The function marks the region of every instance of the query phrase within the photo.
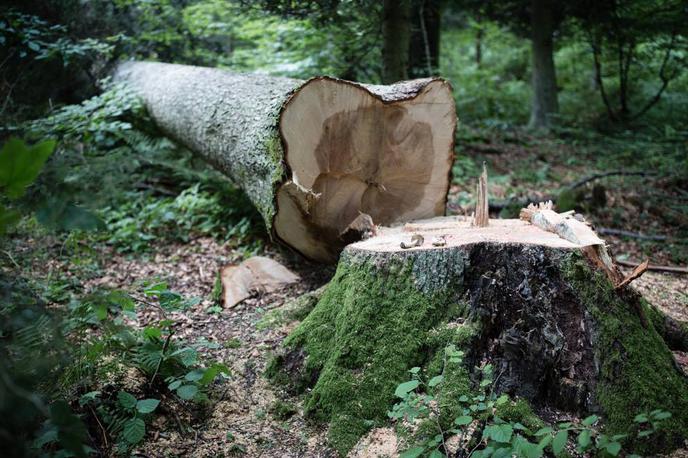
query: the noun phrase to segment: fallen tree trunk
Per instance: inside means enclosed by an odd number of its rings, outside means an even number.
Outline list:
[[[267,227],[276,238],[311,259],[324,262],[334,261],[343,247],[358,235],[350,227],[364,213],[373,224],[385,225],[444,214],[453,154],[453,142],[456,119],[454,103],[449,83],[437,78],[409,81],[387,86],[365,85],[321,76],[307,81],[255,74],[235,74],[217,69],[147,62],[130,62],[119,65],[114,80],[127,82],[142,98],[151,116],[165,133],[202,157],[241,186],[263,217]]]
[[[688,430],[688,380],[676,365],[670,347],[683,348],[685,336],[673,328],[633,290],[619,286],[591,247],[599,246],[594,233],[577,243],[521,220],[491,220],[489,227],[476,227],[461,219],[447,217],[407,224],[403,228],[381,229],[378,236],[347,246],[340,259],[337,272],[317,305],[285,341],[283,350],[270,364],[267,374],[306,396],[305,412],[330,422],[329,436],[333,445],[344,455],[371,426],[383,424],[394,401],[395,386],[408,379],[408,369],[418,365],[422,381],[443,374],[442,389],[427,389],[437,402],[439,421],[447,431],[465,407],[458,402],[462,395],[473,396],[480,381],[476,367],[489,361],[495,368],[494,388],[513,399],[497,416],[526,424],[517,412],[533,411],[516,407],[526,403],[536,412],[550,408],[577,413],[599,412],[610,433],[630,431],[635,414],[661,408],[674,414],[651,452],[679,444]],[[447,366],[445,348],[450,344],[465,353],[464,364]],[[575,228],[578,236],[585,228]]]

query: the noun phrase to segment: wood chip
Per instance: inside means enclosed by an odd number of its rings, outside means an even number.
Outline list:
[[[223,306],[229,308],[234,307],[257,292],[271,292],[299,280],[298,276],[277,262],[267,257],[255,256],[243,262],[237,266],[232,265],[223,267],[221,271],[221,275]]]
[[[647,271],[649,264],[649,259],[640,264],[620,283],[614,288],[620,289],[631,283],[633,281],[638,278]]]
[[[410,249],[410,248],[422,246],[424,242],[424,238],[422,235],[418,234],[414,234],[411,238],[410,242],[402,241],[399,246],[403,249]]]

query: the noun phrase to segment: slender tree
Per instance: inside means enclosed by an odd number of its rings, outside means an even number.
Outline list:
[[[553,123],[558,112],[558,101],[556,75],[554,61],[554,38],[567,12],[568,4],[557,0],[501,0],[497,2],[485,2],[478,0],[457,0],[458,6],[483,19],[489,19],[506,26],[518,35],[527,38],[531,41],[532,100],[531,107],[530,127],[538,129],[548,129]],[[482,48],[482,35],[478,35],[476,49]]]
[[[688,2],[681,0],[585,0],[578,3],[573,12],[578,19],[592,52],[596,87],[606,108],[609,119],[614,122],[630,122],[642,116],[658,103],[671,81],[677,77],[686,66],[685,56],[688,49]],[[633,74],[644,73],[646,78],[650,76],[654,73],[658,81],[654,93],[644,99],[638,96],[639,91],[634,82]]]
[[[437,75],[439,71],[440,40],[441,30],[441,2],[437,0],[413,0],[411,7],[411,21],[410,28],[411,32],[408,73],[411,78]]]

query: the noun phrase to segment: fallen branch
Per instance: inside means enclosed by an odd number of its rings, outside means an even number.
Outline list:
[[[613,235],[639,239],[644,240],[649,240],[664,241],[668,239],[668,237],[663,235],[647,235],[635,232],[618,229],[600,227],[597,230],[598,233],[602,235]]]
[[[649,264],[646,270],[652,271],[663,272],[684,274],[688,274],[688,268],[686,267],[667,266],[661,265],[655,265]],[[616,264],[627,267],[631,267],[635,268],[639,263],[628,261],[615,259]]]
[[[649,176],[656,175],[656,172],[636,171],[627,171],[617,170],[613,171],[595,174],[582,178],[568,185],[564,186],[553,195],[537,196],[533,196],[519,199],[515,197],[496,201],[490,201],[489,206],[491,211],[500,211],[507,207],[522,208],[526,207],[531,203],[537,204],[544,202],[551,201],[555,203],[559,194],[565,190],[573,190],[593,181],[611,176]]]
[[[584,185],[590,182],[595,181],[599,179],[608,177],[613,176],[643,176],[656,175],[656,172],[638,171],[630,171],[616,170],[607,172],[595,174],[583,178],[568,185],[567,188],[571,189],[575,189]]]

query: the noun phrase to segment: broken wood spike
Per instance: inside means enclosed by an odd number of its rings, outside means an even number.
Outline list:
[[[648,269],[649,265],[649,260],[646,260],[640,264],[620,283],[614,288],[618,290],[626,286],[636,279],[643,275]]]
[[[478,181],[477,188],[476,209],[475,214],[474,225],[478,227],[487,227],[489,224],[489,208],[488,189],[487,182],[488,178],[486,165],[483,161],[483,171]]]
[[[418,234],[414,234],[411,238],[410,242],[402,241],[399,246],[403,249],[408,249],[416,247],[422,246],[424,242],[424,238],[422,235]]]

